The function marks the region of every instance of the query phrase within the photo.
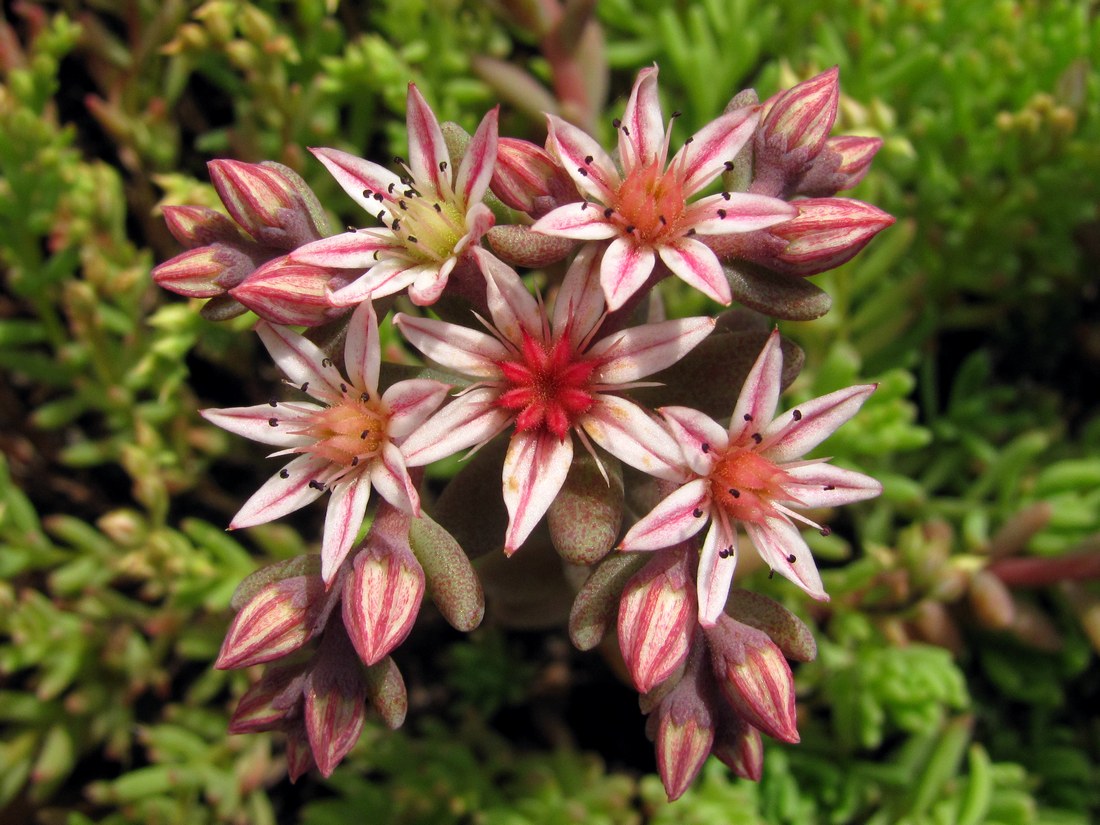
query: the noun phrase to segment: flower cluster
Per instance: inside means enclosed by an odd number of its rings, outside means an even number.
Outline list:
[[[556,549],[565,564],[590,568],[573,604],[569,631],[578,648],[592,649],[616,621],[619,647],[646,714],[669,798],[680,796],[712,753],[743,777],[760,777],[762,734],[797,742],[790,659],[806,661],[816,654],[810,630],[772,599],[732,586],[738,555],[750,544],[766,565],[819,601],[828,597],[799,525],[824,532],[823,511],[879,494],[876,480],[805,455],[856,413],[875,389],[872,383],[839,390],[775,415],[781,391],[797,371],[798,353],[765,318],[795,318],[779,287],[844,263],[893,219],[868,204],[835,195],[860,180],[880,144],[871,138],[830,137],[839,96],[835,68],[762,103],[746,92],[669,157],[674,116],[665,126],[654,67],[641,71],[616,126],[615,154],[567,120],[549,114],[545,146],[498,136],[498,110],[488,112],[472,137],[438,120],[414,84],[408,94],[409,159],[394,159],[399,172],[332,147],[312,151],[374,224],[330,235],[315,197],[296,174],[278,165],[213,161],[210,172],[231,218],[201,207],[167,207],[168,226],[188,250],[154,270],[156,282],[187,297],[212,299],[204,310],[212,318],[252,309],[260,318],[255,331],[286,379],[289,397],[253,406],[203,410],[210,423],[274,448],[289,460],[239,509],[230,530],[266,523],[329,496],[320,553],[267,567],[243,582],[233,602],[238,611],[217,660],[220,669],[269,664],[263,676],[240,700],[231,731],[282,730],[288,735],[288,770],[294,779],[314,765],[327,776],[357,741],[370,706],[389,726],[401,725],[407,707],[403,679],[389,655],[411,632],[426,593],[453,626],[470,631],[485,613],[482,584],[469,559],[492,550],[536,554]],[[656,285],[671,274],[723,307],[737,300],[749,309],[667,320]],[[384,371],[379,320],[402,294],[408,298],[391,325],[426,361],[421,373]],[[423,467],[459,453],[468,459],[432,509],[421,502]],[[324,337],[291,328],[327,324]]]

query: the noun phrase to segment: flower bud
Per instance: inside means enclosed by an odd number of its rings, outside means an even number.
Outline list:
[[[527,226],[515,224],[493,226],[487,233],[486,238],[493,250],[502,260],[515,266],[542,267],[563,259],[577,246],[578,242],[574,239],[547,235],[533,231]]]
[[[697,645],[684,676],[675,687],[661,702],[658,708],[655,740],[658,769],[670,802],[681,797],[699,773],[710,752],[715,733],[711,711],[703,695],[699,660],[703,658],[702,645]]]
[[[361,660],[369,667],[380,661],[407,637],[416,619],[425,589],[425,573],[407,546],[376,538],[355,556],[352,573],[344,582],[342,609],[344,625]]]
[[[218,158],[207,163],[211,180],[232,218],[256,240],[266,244],[291,249],[298,245],[295,238],[290,237],[285,229],[286,212],[299,206],[296,190],[283,175],[268,166]]]
[[[283,721],[301,698],[304,679],[304,665],[297,665],[267,668],[260,680],[247,690],[240,700],[229,722],[228,729],[229,734],[240,734],[273,730],[281,727]]]
[[[493,193],[508,206],[525,213],[537,219],[559,206],[582,199],[574,183],[552,156],[541,147],[528,141],[510,138],[499,138],[497,148],[497,158],[490,186]]]
[[[388,728],[395,730],[403,724],[408,708],[407,690],[401,673],[391,657],[386,657],[381,661],[366,670],[364,677],[367,688],[367,696],[371,704]]]
[[[163,209],[163,216],[167,227],[175,239],[186,248],[193,248],[218,242],[229,243],[244,240],[244,237],[234,224],[223,214],[207,207],[188,205],[165,205]]]
[[[638,691],[644,694],[667,678],[685,661],[695,629],[697,615],[694,586],[688,569],[686,548],[676,548],[657,552],[653,559],[626,584],[620,603],[618,626],[618,638],[624,661]]]
[[[348,307],[333,307],[329,300],[329,292],[346,285],[348,272],[292,262],[284,256],[270,261],[255,271],[230,291],[232,297],[270,323],[288,325],[317,326],[338,317],[348,311]]]
[[[851,136],[828,137],[823,149],[799,183],[795,194],[810,197],[830,197],[840,191],[852,188],[860,182],[867,172],[873,159],[884,143],[880,138]]]
[[[781,651],[764,632],[740,623],[725,615],[720,615],[717,624],[704,630],[711,649],[712,666],[723,695],[735,712],[751,725],[777,739],[793,743],[798,742],[793,677],[789,666]]]
[[[468,632],[480,625],[485,609],[484,593],[480,580],[469,559],[452,535],[423,512],[420,517],[412,520],[409,532],[410,547],[424,570],[429,595],[447,621],[458,630]]]
[[[724,707],[716,714],[717,722],[712,753],[732,770],[736,776],[753,781],[759,781],[762,775],[763,763],[763,746],[759,731],[737,715],[729,707]]]
[[[287,736],[286,754],[288,775],[291,782],[293,783],[312,768],[315,763],[304,720],[300,717],[288,722],[284,729]]]
[[[341,627],[327,633],[304,681],[304,715],[307,733],[314,759],[322,775],[328,777],[358,740],[365,722],[365,708],[367,689],[361,674],[362,668],[355,659],[346,634]]]
[[[295,576],[273,582],[259,590],[238,613],[228,631],[215,665],[219,670],[246,667],[280,658],[300,648],[323,628],[326,602],[324,584],[317,576]]]

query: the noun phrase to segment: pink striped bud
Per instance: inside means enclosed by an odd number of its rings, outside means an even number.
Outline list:
[[[829,137],[823,149],[799,183],[795,194],[810,197],[830,197],[841,191],[855,187],[866,174],[874,157],[884,143],[880,138],[851,136]]]
[[[416,619],[425,589],[424,571],[407,545],[375,537],[355,556],[352,573],[344,582],[342,608],[344,624],[360,658],[368,667],[380,661],[406,638]]]
[[[292,713],[301,698],[304,679],[304,665],[297,665],[267,668],[259,681],[246,691],[240,700],[229,722],[228,729],[229,734],[240,734],[273,730],[282,727],[286,717]]]
[[[738,716],[729,707],[723,707],[717,714],[717,724],[712,751],[714,755],[731,769],[736,776],[758,782],[762,776],[763,764],[763,747],[760,732]]]
[[[295,576],[273,582],[260,589],[244,606],[236,616],[228,631],[215,665],[219,669],[241,668],[270,661],[298,650],[322,629],[327,615],[324,583],[319,576]]]
[[[669,677],[686,659],[694,633],[697,615],[694,586],[687,561],[688,552],[683,547],[655,552],[654,558],[627,583],[620,601],[618,624],[618,638],[624,661],[638,691],[644,694]]]
[[[152,270],[152,278],[159,286],[186,297],[204,298],[219,295],[243,281],[256,267],[256,261],[240,249],[224,244],[218,243],[188,250],[159,265]]]
[[[508,206],[525,213],[536,219],[557,207],[581,199],[574,183],[552,156],[541,147],[528,141],[510,138],[499,138],[496,163],[490,186],[493,193]]]
[[[700,645],[696,645],[684,676],[670,693],[661,701],[657,711],[657,722],[655,740],[658,769],[670,802],[679,798],[697,777],[711,750],[715,733],[711,710],[702,694],[703,690],[699,670],[703,652]]]
[[[338,764],[357,742],[365,723],[367,688],[362,676],[362,668],[354,656],[353,649],[343,628],[335,628],[327,633],[304,681],[304,715],[307,734],[314,759],[321,774],[326,777],[330,776]]]
[[[288,723],[284,728],[287,736],[286,754],[287,768],[289,779],[293,783],[312,768],[315,763],[308,736],[304,719],[298,717]]]
[[[290,250],[321,237],[303,195],[304,185],[294,172],[278,164],[270,163],[254,164],[224,159],[210,161],[208,167],[212,182],[232,218],[257,241],[265,245]]]
[[[214,243],[231,243],[241,241],[245,238],[235,225],[223,214],[207,207],[191,205],[163,206],[163,216],[167,227],[175,239],[187,249]]]
[[[316,326],[327,322],[349,311],[349,307],[333,307],[329,300],[329,293],[345,285],[350,281],[349,270],[337,270],[290,262],[287,256],[282,256],[263,265],[230,291],[232,297],[264,319],[274,324]]]
[[[715,626],[704,629],[711,651],[712,666],[723,695],[735,712],[751,725],[777,739],[793,743],[798,741],[793,677],[789,666],[782,653],[766,634],[722,614]]]

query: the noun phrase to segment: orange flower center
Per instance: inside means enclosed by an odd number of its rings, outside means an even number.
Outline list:
[[[304,447],[300,451],[320,456],[336,464],[355,467],[361,461],[377,456],[385,443],[388,423],[388,414],[381,410],[379,402],[371,400],[364,395],[356,398],[346,397],[338,403],[315,413],[307,427],[295,432],[316,440]]]
[[[563,440],[578,417],[588,411],[595,401],[590,386],[591,373],[600,365],[598,359],[584,359],[574,352],[565,333],[549,346],[524,331],[521,351],[518,358],[497,362],[508,388],[495,401],[496,405],[515,412],[517,430],[524,431],[544,428]]]
[[[677,228],[685,206],[681,175],[674,170],[662,171],[659,166],[659,160],[655,158],[648,163],[635,167],[618,188],[612,206],[625,230],[643,243],[652,243],[662,238],[681,234]]]
[[[719,461],[710,475],[710,489],[712,501],[723,509],[732,520],[763,524],[766,518],[776,514],[772,501],[789,499],[784,486],[792,480],[788,474],[754,451],[740,447],[731,447]]]

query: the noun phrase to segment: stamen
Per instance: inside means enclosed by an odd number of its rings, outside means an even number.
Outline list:
[[[329,368],[333,366],[333,361],[326,357],[322,359],[321,364],[322,368]]]
[[[835,486],[831,484],[827,484],[829,485],[825,485],[823,489],[826,491],[831,491],[835,490]]]
[[[749,413],[744,413],[743,418],[746,422],[750,422],[753,420],[753,416]]]
[[[726,171],[733,171],[735,165],[733,161],[728,160],[724,162],[724,166]]]
[[[308,483],[308,487],[321,491],[325,490],[325,485],[315,479],[311,479]]]
[[[368,189],[364,189],[363,191],[362,189],[362,196],[365,198],[370,198],[372,194],[372,190]]]
[[[705,454],[709,453],[711,446],[708,442],[702,442],[701,447],[702,452]]]
[[[792,416],[795,421],[800,421],[802,418],[802,414],[800,410],[794,409],[792,412]]]
[[[667,225],[667,221],[666,217],[662,214],[661,214],[657,216],[659,220],[662,225]]]
[[[271,407],[277,407],[277,401],[278,400],[272,399],[268,402]]]
[[[268,419],[268,423],[270,427],[277,427],[279,423],[278,419],[274,417]]]
[[[819,531],[821,536],[827,536],[831,535],[831,528],[827,526],[823,526]]]
[[[285,468],[282,468],[279,473],[280,478],[285,479],[289,478],[290,474],[289,470]]]
[[[583,167],[578,167],[578,173],[586,177],[588,176],[588,170]]]
[[[729,201],[731,200],[731,195],[732,194],[727,191],[725,191],[721,193],[724,200]]]
[[[759,432],[753,433],[751,437],[753,441],[757,444],[761,443],[763,439],[761,434]]]
[[[678,118],[682,116],[682,112],[679,110],[675,110],[677,111],[672,112],[670,116],[670,119],[674,119]]]
[[[408,242],[414,244],[418,243],[418,240],[416,236],[410,235],[406,238]]]
[[[614,213],[614,210],[609,207],[604,209],[604,215],[605,219],[610,219]]]
[[[739,498],[741,494],[740,495],[740,491],[734,488],[729,488],[728,493],[734,498]]]
[[[689,228],[685,234],[687,236],[692,236],[696,235],[696,229],[694,228]]]
[[[635,232],[636,228],[634,225],[630,225],[626,227],[625,226],[625,231],[627,234],[631,234]]]
[[[448,167],[448,162],[444,160],[445,161],[440,161],[439,166],[439,170],[445,173]]]
[[[594,158],[592,155],[586,155],[584,159],[584,163],[589,165],[593,162]]]
[[[788,554],[787,559],[788,563],[793,564],[794,564],[796,560],[796,556],[793,554]]]
[[[727,211],[724,209],[718,209],[717,214],[719,218],[724,220],[727,216]]]
[[[433,204],[433,206],[434,210],[438,213],[442,213],[442,208],[440,204],[437,202]]]
[[[619,129],[621,127],[622,123],[620,119],[615,117],[612,121],[613,126],[615,129]]]
[[[394,192],[396,185],[395,183],[391,182],[390,182],[387,187],[387,192],[392,195]]]
[[[308,380],[301,385],[300,389],[303,393],[308,391],[309,384]]]
[[[360,460],[358,456],[353,456],[351,460],[351,466],[357,466]]]
[[[693,516],[696,518],[701,518],[704,514],[702,509],[698,508],[697,508],[693,510]]]

